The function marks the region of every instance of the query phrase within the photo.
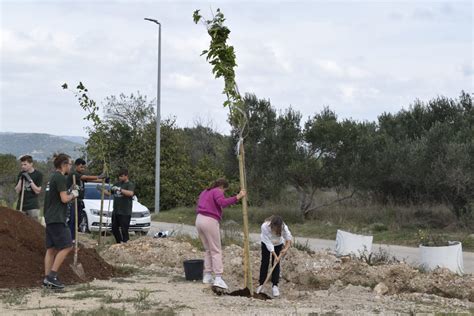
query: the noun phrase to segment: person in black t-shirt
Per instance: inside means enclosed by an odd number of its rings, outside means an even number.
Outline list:
[[[40,211],[39,207],[38,196],[41,192],[43,179],[42,173],[34,168],[33,163],[33,158],[29,155],[20,156],[21,167],[21,171],[18,175],[15,190],[19,195],[16,209],[22,211],[27,215],[39,221],[39,215]],[[23,188],[23,201],[21,201],[22,197],[22,186]]]
[[[107,177],[103,174],[98,176],[88,175],[85,174],[86,168],[86,162],[83,158],[79,158],[75,160],[73,170],[72,168],[67,177],[67,186],[68,188],[72,187],[73,183],[73,175],[75,175],[77,188],[79,192],[79,195],[77,200],[78,208],[78,224],[75,223],[75,208],[74,203],[69,203],[68,207],[70,212],[68,224],[71,231],[73,242],[75,242],[76,238],[76,231],[82,220],[82,212],[85,206],[83,201],[85,192],[84,185],[85,182],[98,182]]]
[[[57,169],[51,174],[45,190],[44,214],[46,225],[46,235],[45,242],[46,246],[45,263],[45,276],[43,282],[43,286],[59,289],[64,288],[64,284],[60,282],[57,275],[60,267],[67,256],[72,249],[72,240],[70,231],[66,223],[69,212],[68,211],[67,204],[79,196],[79,191],[73,188],[68,190],[65,176],[70,170],[72,162],[69,156],[65,154],[59,154],[54,157],[54,167]]]
[[[113,195],[112,229],[112,231],[117,243],[126,243],[129,239],[129,228],[132,214],[134,190],[135,190],[135,184],[129,180],[128,171],[127,169],[121,169],[119,173],[119,181],[111,187],[110,191],[104,191],[105,194],[109,195]]]

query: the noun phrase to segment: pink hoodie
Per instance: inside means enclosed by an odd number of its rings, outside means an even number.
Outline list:
[[[219,221],[222,219],[222,209],[231,205],[237,203],[238,200],[236,196],[225,198],[224,194],[220,188],[213,188],[215,189],[206,190],[202,191],[197,204],[196,213],[211,217]]]

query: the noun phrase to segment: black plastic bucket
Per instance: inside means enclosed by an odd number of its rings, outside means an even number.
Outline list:
[[[190,281],[195,280],[202,280],[203,276],[203,274],[204,260],[200,259],[193,259],[191,260],[187,260],[183,262],[184,269],[185,273],[185,279]]]

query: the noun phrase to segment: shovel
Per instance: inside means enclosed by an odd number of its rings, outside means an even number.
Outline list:
[[[75,210],[74,214],[75,218],[75,223],[74,227],[75,235],[74,254],[74,258],[73,262],[70,266],[73,271],[80,279],[85,280],[86,276],[82,264],[77,262],[78,256],[78,241],[79,233],[77,227],[78,229],[78,206],[77,199],[78,198],[74,199],[74,206]],[[73,185],[75,188],[76,184],[76,179],[74,174],[73,176]]]
[[[273,270],[274,270],[282,258],[284,256],[278,256],[274,263],[274,264],[271,269],[268,275],[267,276],[267,277],[261,286],[261,289],[263,289],[264,285],[269,281],[272,275]],[[261,290],[260,291],[261,293]]]

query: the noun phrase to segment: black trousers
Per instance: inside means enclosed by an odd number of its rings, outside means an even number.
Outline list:
[[[131,215],[122,215],[118,214],[117,215],[115,211],[113,212],[112,213],[112,231],[117,243],[126,242],[129,240],[129,232],[128,232],[130,224],[131,219]]]
[[[76,240],[76,232],[82,220],[83,210],[85,207],[83,201],[84,200],[79,199],[77,200],[78,208],[78,223],[75,223],[75,206],[74,201],[68,203],[68,207],[70,212],[69,216],[68,225],[71,232],[72,240]]]
[[[270,257],[272,257],[271,259],[272,267],[275,259],[268,250],[265,244],[262,241],[261,246],[261,251],[262,257],[260,269],[259,284],[262,285],[267,277],[269,265]],[[278,285],[280,273],[280,263],[273,269],[271,280],[273,285]],[[283,244],[274,247],[275,252],[278,256],[283,248]]]

